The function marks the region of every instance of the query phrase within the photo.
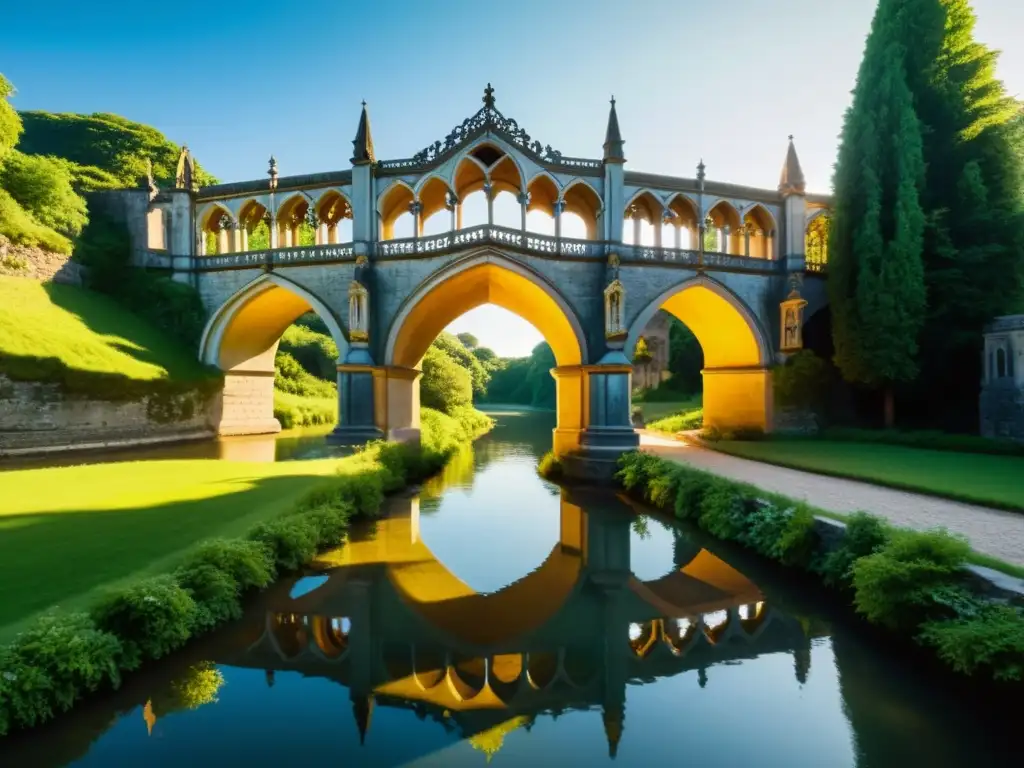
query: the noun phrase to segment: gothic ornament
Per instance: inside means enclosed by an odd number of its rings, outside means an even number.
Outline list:
[[[604,291],[605,327],[605,337],[607,342],[624,342],[627,336],[627,331],[624,325],[624,312],[625,290],[623,284],[616,276]]]
[[[349,287],[349,341],[354,344],[359,343],[364,344],[369,342],[369,290],[357,280],[352,280]]]
[[[796,352],[803,348],[802,337],[802,320],[803,308],[807,305],[807,301],[802,298],[795,284],[786,299],[780,303],[781,323],[781,337],[780,350],[785,353]]]

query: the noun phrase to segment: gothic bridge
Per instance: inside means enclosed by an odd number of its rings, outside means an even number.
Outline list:
[[[438,332],[463,313],[486,302],[502,306],[532,323],[550,344],[556,357],[557,403],[556,449],[620,450],[636,445],[629,414],[631,358],[637,339],[659,308],[688,324],[704,348],[704,420],[717,427],[772,427],[771,368],[802,345],[802,318],[825,305],[823,236],[829,198],[808,193],[791,139],[777,189],[759,189],[709,180],[702,162],[691,179],[627,170],[615,102],[611,104],[601,159],[570,158],[536,140],[497,109],[493,89],[487,87],[480,110],[410,159],[378,160],[367,110],[364,103],[349,169],[297,176],[281,176],[272,157],[266,179],[195,188],[191,156],[183,149],[176,188],[160,190],[148,180],[140,189],[117,192],[132,233],[136,263],[165,268],[197,288],[210,315],[198,354],[227,373],[219,432],[256,433],[279,429],[272,412],[273,360],[280,334],[300,315],[311,310],[322,316],[339,348],[340,442],[378,436],[415,437],[419,428],[418,365]]]
[[[299,595],[300,579],[289,585],[294,594],[270,597],[263,626],[248,626],[249,649],[222,662],[271,671],[291,671],[332,680],[349,687],[359,728],[364,735],[373,705],[414,709],[469,737],[515,718],[532,718],[544,712],[601,708],[613,750],[622,731],[627,686],[695,670],[703,687],[710,667],[772,653],[793,653],[798,674],[806,674],[810,641],[798,621],[769,607],[755,584],[712,554],[679,537],[669,572],[654,581],[641,581],[631,572],[630,535],[632,519],[615,500],[588,494],[585,511],[563,490],[560,537],[541,566],[498,592],[479,595],[448,570],[419,538],[417,499],[403,500],[405,508],[378,522],[373,537],[361,541],[357,535],[329,561],[330,570]]]

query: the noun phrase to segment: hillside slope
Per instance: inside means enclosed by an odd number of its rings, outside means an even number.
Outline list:
[[[0,276],[0,372],[14,379],[62,383],[66,391],[106,399],[131,397],[166,383],[187,387],[217,380],[218,374],[197,362],[193,352],[106,296],[75,286],[44,283],[30,279]]]

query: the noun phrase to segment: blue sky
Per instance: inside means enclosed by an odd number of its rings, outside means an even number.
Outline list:
[[[543,142],[573,156],[600,157],[610,93],[616,96],[629,169],[690,176],[702,156],[710,178],[758,186],[775,186],[789,134],[793,132],[810,189],[828,192],[837,138],[874,8],[874,0],[735,0],[729,3],[660,0],[482,3],[470,0],[366,2],[312,0],[299,4],[258,0],[228,4],[183,0],[173,4],[53,0],[45,3],[11,3],[5,10],[1,70],[19,90],[13,102],[18,109],[116,113],[156,126],[176,142],[188,144],[206,168],[225,181],[264,176],[268,155],[275,154],[283,175],[347,167],[361,99],[368,101],[378,157],[406,157],[439,138],[479,107],[484,84],[494,83],[498,107]],[[1024,94],[1024,3],[1007,0],[975,0],[978,39],[1003,51],[998,70],[1012,95]],[[540,337],[505,321],[501,312],[479,310],[458,323],[504,354],[526,353]]]

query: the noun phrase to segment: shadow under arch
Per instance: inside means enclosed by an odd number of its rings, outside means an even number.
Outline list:
[[[280,425],[273,416],[273,391],[274,361],[280,336],[302,314],[313,311],[325,322],[339,350],[339,363],[344,357],[349,346],[341,324],[323,301],[301,285],[275,274],[264,274],[244,286],[212,313],[201,336],[199,356],[203,362],[220,368],[225,374],[222,411],[218,426],[218,434],[255,434],[280,431]]]
[[[727,429],[744,428],[771,429],[771,374],[772,353],[767,334],[743,300],[721,283],[705,275],[690,278],[667,289],[641,310],[630,326],[625,349],[632,350],[650,320],[659,309],[664,309],[689,327],[701,345],[704,355],[704,425]]]
[[[448,324],[466,312],[484,304],[494,304],[514,313],[533,325],[552,348],[557,367],[553,372],[556,382],[556,408],[555,451],[562,452],[578,447],[581,433],[586,424],[583,390],[583,367],[589,360],[587,341],[581,322],[568,301],[552,283],[526,265],[493,249],[484,249],[469,253],[427,277],[403,304],[391,324],[385,345],[384,364],[393,370],[416,369],[431,343]],[[418,388],[411,386],[400,388],[396,386],[387,393],[389,434],[404,426],[418,428]],[[403,419],[409,419],[407,426],[400,423]]]

